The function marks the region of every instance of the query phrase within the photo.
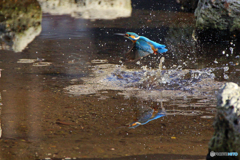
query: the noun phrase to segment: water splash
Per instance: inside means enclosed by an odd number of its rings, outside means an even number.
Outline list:
[[[137,70],[126,70],[125,68],[121,67],[120,67],[109,74],[103,81],[107,82],[111,82],[114,86],[125,87],[123,88],[130,87],[134,87],[142,89],[153,90],[184,90],[188,90],[189,86],[192,86],[197,83],[203,80],[203,79],[207,79],[214,80],[215,76],[214,72],[213,74],[213,69],[191,70],[183,70],[179,69],[163,70],[155,69],[147,70],[149,69]]]
[[[72,85],[65,88],[67,92],[73,95],[93,94],[97,93],[101,90],[120,90],[119,95],[123,95],[127,98],[132,96],[145,99],[145,100],[160,101],[159,95],[162,93],[168,99],[173,96],[181,97],[192,96],[196,97],[209,96],[214,96],[214,89],[219,89],[223,84],[214,80],[215,79],[214,68],[205,68],[200,70],[180,69],[171,69],[167,70],[157,69],[149,69],[146,67],[142,67],[142,69],[127,69],[127,67],[123,65],[105,64],[100,64],[98,65],[92,66],[93,76],[89,77],[82,78],[85,84],[79,85]]]

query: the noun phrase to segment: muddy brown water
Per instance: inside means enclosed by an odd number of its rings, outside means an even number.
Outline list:
[[[216,99],[215,94],[220,87],[227,81],[239,82],[240,77],[239,56],[239,42],[229,41],[218,43],[208,42],[198,43],[191,39],[194,26],[194,15],[190,13],[171,11],[140,9],[136,6],[132,11],[131,17],[111,20],[92,20],[72,17],[68,15],[52,15],[48,13],[42,13],[42,31],[21,53],[7,50],[0,50],[0,62],[1,76],[0,80],[1,106],[1,114],[0,118],[2,133],[0,141],[0,159],[43,159],[47,158],[58,159],[69,158],[76,159],[205,159],[208,152],[208,143],[214,131],[212,125],[214,119]],[[126,67],[116,81],[126,80],[125,71],[133,79],[132,68],[137,72],[142,72],[141,66],[153,69],[158,68],[159,56],[152,56],[144,58],[137,63],[121,63],[121,58],[131,43],[120,37],[113,36],[113,33],[133,31],[166,45],[169,50],[164,56],[165,60],[163,69],[164,73],[170,70],[178,71],[167,78],[177,77],[170,83],[164,83],[154,87],[149,87],[149,79],[142,84],[131,86],[123,86],[119,89],[112,88],[97,90],[89,94],[70,92],[65,89],[70,86],[88,86],[95,88],[100,87],[94,81],[99,74],[93,69],[106,64],[122,65]],[[164,107],[167,115],[132,129],[125,126],[136,119],[138,108],[142,106],[153,108]],[[101,86],[109,83],[108,78],[115,75],[115,70],[113,66],[113,74],[109,73],[101,79],[104,83],[100,83]],[[35,62],[18,62],[22,59],[32,60]],[[155,97],[149,93],[156,91]],[[101,63],[95,63],[102,59]],[[197,71],[196,75],[191,71]],[[177,76],[184,73],[184,76]],[[103,68],[102,72],[107,72]]]

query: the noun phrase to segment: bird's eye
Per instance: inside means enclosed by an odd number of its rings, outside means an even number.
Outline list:
[[[135,39],[135,36],[131,35],[130,37],[134,39]]]
[[[126,36],[129,36],[129,34],[126,34]]]

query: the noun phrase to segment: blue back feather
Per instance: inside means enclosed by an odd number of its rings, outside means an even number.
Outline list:
[[[166,46],[162,44],[160,44],[149,39],[143,36],[139,36],[141,37],[137,40],[140,41],[145,41],[146,43],[151,43],[149,44],[153,45],[153,46],[156,50],[157,48],[159,53],[163,53],[167,51],[169,51],[165,48]],[[152,47],[148,44],[147,44],[150,48]],[[154,51],[150,52],[153,53],[153,52]]]

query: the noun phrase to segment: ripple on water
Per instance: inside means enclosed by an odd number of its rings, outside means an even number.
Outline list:
[[[95,59],[90,62],[94,64],[104,63],[108,63],[108,60],[106,59]]]
[[[202,116],[199,118],[208,119],[214,118],[214,116],[206,115],[205,115],[203,116]]]
[[[193,116],[202,115],[203,113],[203,111],[197,110],[177,110],[173,109],[175,110],[166,110],[167,115],[178,115],[189,116]]]
[[[44,59],[38,58],[36,59],[20,59],[16,62],[18,63],[27,64],[31,64],[32,62],[33,66],[38,67],[49,66],[53,63],[49,62],[43,62]]]

